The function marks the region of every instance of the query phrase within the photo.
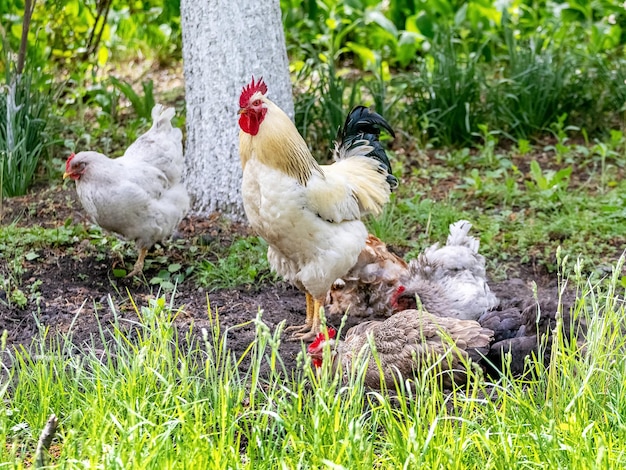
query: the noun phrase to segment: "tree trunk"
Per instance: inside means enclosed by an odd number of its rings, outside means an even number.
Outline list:
[[[238,218],[244,217],[240,191],[242,174],[238,150],[238,122],[239,97],[242,87],[255,78],[263,77],[268,86],[270,98],[293,117],[293,101],[279,0],[181,0],[184,71],[186,86],[187,131],[185,180],[192,199],[192,212],[203,216],[219,210]]]

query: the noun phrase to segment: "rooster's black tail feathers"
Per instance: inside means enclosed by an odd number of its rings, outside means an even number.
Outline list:
[[[398,187],[398,182],[397,177],[393,176],[390,162],[384,148],[378,139],[382,128],[386,130],[392,137],[396,135],[387,121],[379,114],[363,106],[357,106],[351,111],[347,117],[343,127],[339,129],[336,140],[336,148],[340,154],[349,155],[353,149],[366,145],[373,148],[365,155],[380,162],[381,166],[387,173],[387,182],[392,190]]]

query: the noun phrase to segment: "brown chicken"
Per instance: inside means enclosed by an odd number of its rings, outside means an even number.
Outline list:
[[[363,383],[369,388],[381,389],[381,385],[394,389],[396,382],[420,376],[428,370],[435,370],[444,387],[450,387],[453,383],[462,384],[467,381],[467,368],[475,361],[480,361],[482,355],[487,353],[493,338],[493,332],[480,326],[476,321],[437,317],[422,310],[408,310],[396,314],[383,321],[367,321],[349,329],[343,342],[335,339],[336,331],[330,327],[328,331],[328,338],[321,332],[307,350],[315,366],[321,366],[324,346],[330,340],[334,368],[340,365],[344,375],[352,370],[353,362],[364,355],[368,363]],[[383,372],[381,377],[379,366],[371,355],[370,339],[373,344]]]
[[[360,253],[357,262],[347,274],[334,282],[328,294],[326,302],[328,314],[341,314],[347,313],[352,316],[360,317],[379,316],[390,316],[394,311],[390,298],[400,285],[401,280],[406,278],[408,271],[408,265],[404,260],[388,250],[384,242],[370,234],[367,239],[365,248]]]
[[[334,164],[320,166],[313,157],[305,142],[288,116],[266,96],[268,90],[262,79],[257,82],[253,81],[243,89],[240,98],[240,154],[243,171],[242,192],[244,207],[250,225],[268,244],[268,261],[275,272],[306,293],[306,323],[297,329],[291,339],[313,339],[320,330],[320,309],[333,282],[346,274],[357,261],[359,254],[365,246],[368,234],[361,218],[368,213],[378,214],[389,199],[390,191],[399,184],[392,174],[390,164],[379,138],[381,128],[393,135],[391,127],[381,116],[360,105],[351,111],[338,135],[334,153]]]
[[[170,122],[176,110],[157,105],[152,109],[153,126],[128,147],[124,155],[118,158],[111,158],[97,152],[87,151],[71,155],[67,160],[64,177],[75,180],[78,197],[83,207],[91,219],[104,229],[117,233],[130,240],[134,240],[140,254],[128,278],[142,273],[147,250],[156,243],[170,237],[189,208],[189,197],[181,178],[184,165],[181,130],[172,126]]]

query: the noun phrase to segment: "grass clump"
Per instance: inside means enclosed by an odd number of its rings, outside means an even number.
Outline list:
[[[367,391],[362,387],[363,366],[358,364],[346,383],[328,364],[315,372],[304,358],[294,371],[287,371],[278,352],[282,327],[272,333],[259,316],[254,320],[255,340],[239,358],[229,351],[229,337],[245,324],[222,330],[217,314],[208,310],[210,328],[200,331],[176,328],[177,309],[162,297],[135,308],[136,321],[122,320],[111,303],[112,323],[102,326],[91,344],[81,344],[80,352],[72,343],[72,333],[80,311],[65,336],[53,338],[42,324],[40,336],[30,349],[13,350],[3,356],[3,373],[0,393],[6,406],[0,415],[1,461],[13,461],[15,469],[29,466],[39,432],[52,412],[59,417],[59,430],[52,444],[51,468],[80,465],[128,468],[165,468],[182,465],[198,468],[264,468],[287,467],[396,468],[424,466],[430,468],[514,468],[524,464],[542,468],[622,468],[626,462],[622,416],[626,416],[625,363],[621,358],[626,345],[623,329],[624,305],[618,300],[625,293],[620,280],[623,257],[608,278],[585,279],[579,261],[569,276],[561,278],[578,292],[572,313],[588,325],[587,342],[583,348],[563,337],[558,326],[552,341],[552,360],[546,365],[529,359],[527,375],[518,379],[505,375],[495,380],[476,381],[448,393],[427,379],[412,391],[401,387],[394,393]]]

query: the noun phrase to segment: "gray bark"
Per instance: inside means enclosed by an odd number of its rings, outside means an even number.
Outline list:
[[[293,101],[279,0],[181,0],[184,71],[186,87],[187,131],[185,181],[192,199],[192,212],[201,216],[220,211],[238,218],[244,217],[240,191],[242,175],[238,151],[238,121],[239,97],[243,86],[250,82],[252,75],[256,78],[263,77],[268,86],[268,97],[293,117]]]

